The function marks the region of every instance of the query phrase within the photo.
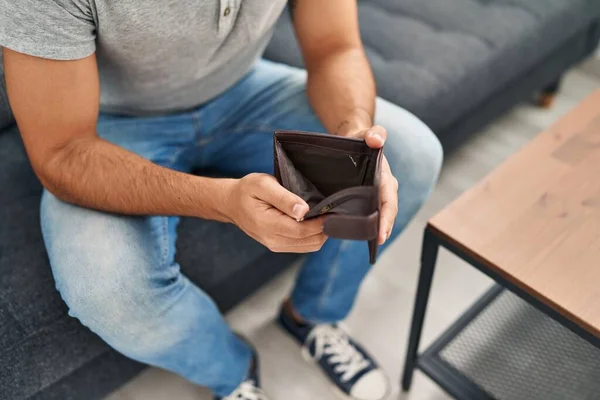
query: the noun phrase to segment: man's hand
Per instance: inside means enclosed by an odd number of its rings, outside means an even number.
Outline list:
[[[380,224],[380,228],[378,240],[380,245],[384,243],[391,233],[398,210],[398,181],[392,174],[388,161],[384,156],[382,160],[380,196],[381,205]],[[353,125],[349,123],[341,126],[338,134],[341,136],[364,138],[368,146],[375,149],[382,148],[387,138],[387,130],[381,126],[376,125],[366,129],[357,129],[347,128]]]
[[[282,187],[273,176],[263,174],[251,174],[239,180],[234,180],[224,207],[224,214],[230,218],[231,222],[238,226],[247,234],[274,252],[304,253],[318,251],[322,246],[327,238],[323,232],[323,219],[320,218],[299,222],[309,210],[309,206],[299,197]]]

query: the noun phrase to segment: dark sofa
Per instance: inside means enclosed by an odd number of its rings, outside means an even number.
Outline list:
[[[407,108],[422,118],[436,131],[447,150],[456,147],[468,136],[518,102],[558,80],[564,71],[596,49],[600,32],[600,0],[371,0],[359,2],[362,32],[382,96]],[[55,288],[40,234],[38,209],[41,187],[30,167],[16,128],[10,119],[4,92],[0,83],[0,399],[88,399],[101,398],[140,372],[145,367],[112,351],[97,337],[70,317]],[[179,260],[186,274],[210,293],[225,312],[294,261],[295,255],[272,255],[234,227],[211,222],[184,219],[178,243]],[[286,12],[281,20],[265,56],[278,61],[302,65]]]

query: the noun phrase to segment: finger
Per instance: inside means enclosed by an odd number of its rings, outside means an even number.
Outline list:
[[[285,217],[280,221],[273,221],[273,230],[277,235],[297,240],[323,233],[324,217],[298,222]]]
[[[255,193],[256,197],[270,204],[277,209],[298,221],[302,219],[309,209],[308,204],[298,196],[289,191],[279,184],[275,178],[269,175],[263,174],[260,179],[258,187]]]
[[[397,180],[390,174],[386,174],[381,190],[381,212],[379,236],[379,243],[382,244],[387,240],[393,228],[395,219],[398,211],[398,187]]]
[[[396,222],[395,218],[392,222],[390,227],[386,235],[386,239],[387,241],[390,237],[394,228],[395,224],[395,220]]]
[[[345,132],[346,133],[341,134],[342,136],[347,137],[363,139],[365,138],[368,132],[368,129],[361,129],[361,130]]]
[[[382,158],[381,164],[380,177],[382,182],[385,183],[389,178],[390,177],[393,179],[395,179],[391,171],[391,168],[388,162],[386,156],[385,158],[385,154]]]
[[[275,252],[300,253],[314,252],[320,250],[327,239],[327,236],[321,233],[307,238],[301,239],[280,238],[269,248]]]
[[[384,244],[389,237],[394,225],[395,217],[397,212],[397,208],[393,207],[390,203],[383,203],[381,208],[380,227],[378,240],[380,244]]]
[[[383,147],[387,138],[387,132],[385,128],[379,125],[375,125],[368,130],[365,135],[365,141],[369,147],[377,149]]]
[[[319,247],[323,245],[327,238],[327,237],[324,233],[320,233],[305,238],[299,239],[287,238],[283,237],[279,237],[279,246],[288,248],[307,247],[316,246],[314,247]]]

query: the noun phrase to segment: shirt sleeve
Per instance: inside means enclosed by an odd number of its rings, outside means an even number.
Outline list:
[[[95,21],[89,0],[0,0],[0,46],[28,55],[55,60],[72,60],[84,58],[94,53],[96,36]]]

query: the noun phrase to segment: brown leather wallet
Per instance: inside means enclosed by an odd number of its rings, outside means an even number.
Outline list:
[[[274,165],[275,177],[283,187],[299,196],[307,202],[310,208],[304,219],[313,218],[325,214],[324,233],[330,237],[351,240],[368,240],[369,258],[373,265],[376,260],[378,244],[377,239],[379,228],[379,185],[380,167],[383,150],[369,148],[364,140],[324,134],[294,131],[276,131],[274,137]]]

